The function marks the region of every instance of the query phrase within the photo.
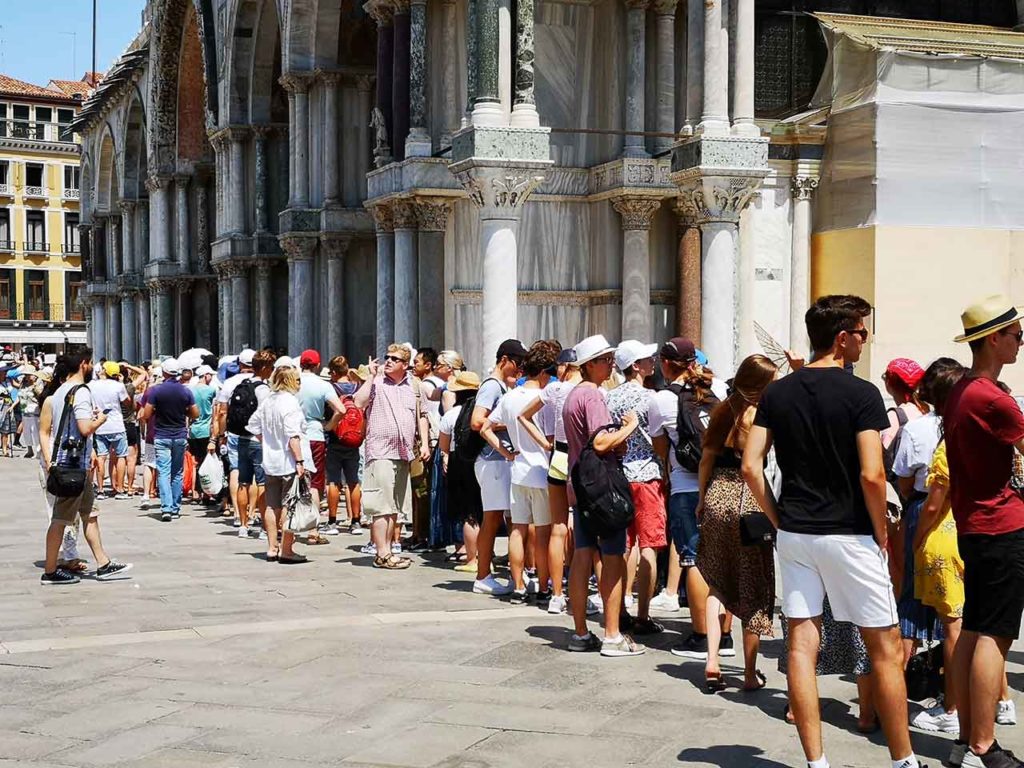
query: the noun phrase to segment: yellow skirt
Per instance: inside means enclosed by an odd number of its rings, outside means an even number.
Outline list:
[[[964,565],[958,551],[956,526],[951,509],[948,505],[944,515],[939,523],[927,536],[922,547],[915,554],[915,596],[924,604],[934,608],[942,619],[954,619],[962,617],[965,598],[963,577]]]

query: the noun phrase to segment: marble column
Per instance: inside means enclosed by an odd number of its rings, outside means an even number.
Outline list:
[[[326,304],[327,308],[327,347],[325,359],[342,353],[346,350],[345,307],[345,256],[350,243],[350,237],[342,235],[323,233],[320,237],[322,251],[326,254],[327,264]]]
[[[357,169],[357,187],[359,200],[365,199],[367,195],[367,184],[366,175],[371,167],[370,130],[370,122],[372,109],[371,102],[371,97],[373,90],[373,80],[369,77],[361,76],[356,79],[357,90],[358,128],[357,142],[358,148]]]
[[[693,341],[698,346],[701,342],[701,252],[700,229],[680,213],[677,208],[678,239],[677,254],[677,300],[676,327],[680,335]]]
[[[675,14],[677,0],[654,0],[656,35],[656,97],[657,101],[656,120],[656,130],[660,133],[675,134],[678,127],[676,123],[675,60]],[[656,154],[670,151],[675,139],[670,136],[659,136],[654,139]]]
[[[291,193],[288,208],[304,209],[309,207],[309,101],[308,97],[309,81],[308,73],[288,72],[279,79],[289,95],[289,105],[290,121],[289,128]]]
[[[627,43],[626,47],[627,65],[625,116],[626,131],[639,133],[645,131],[645,92],[646,88],[645,73],[646,55],[645,51],[646,13],[650,0],[626,0],[627,9]],[[626,135],[624,140],[622,157],[633,158],[650,156],[645,148],[645,138],[641,135]]]
[[[613,199],[613,207],[621,215],[623,232],[622,295],[621,339],[635,339],[647,343],[651,341],[650,264],[650,228],[653,217],[660,205],[660,200],[641,196],[624,196]]]
[[[818,178],[811,176],[797,176],[792,179],[792,240],[790,272],[790,327],[789,347],[800,355],[809,352],[809,342],[806,329],[805,316],[810,305],[811,219],[811,198],[818,185]]]
[[[381,167],[391,161],[391,152],[388,140],[393,134],[392,80],[393,74],[394,40],[393,9],[389,6],[377,3],[370,11],[377,24],[376,79],[376,103],[371,121],[371,127],[377,127],[374,152],[375,166]]]
[[[137,302],[139,345],[138,343],[139,361],[147,361],[152,359],[152,328],[150,308],[150,299],[148,291],[144,290],[139,293]]]
[[[268,125],[257,125],[252,128],[254,137],[255,159],[254,221],[256,234],[262,234],[268,232],[268,212],[267,207],[268,189],[267,139],[271,129]]]
[[[735,70],[732,94],[732,134],[742,136],[759,136],[760,132],[754,121],[755,49],[755,13],[754,0],[734,0],[734,6],[736,10],[734,52],[735,56]]]
[[[409,201],[400,200],[393,203],[394,227],[394,277],[395,291],[394,296],[395,308],[394,332],[395,338],[399,343],[410,342],[415,346],[418,342],[419,306],[419,295],[417,283],[419,278],[418,255],[417,221],[415,205]]]
[[[171,282],[174,290],[172,296],[173,330],[173,348],[177,351],[196,346],[195,341],[195,318],[191,311],[189,294],[193,291],[194,281],[190,279],[176,279]]]
[[[256,287],[257,303],[258,337],[255,342],[260,347],[272,344],[274,339],[273,326],[271,271],[271,262],[266,259],[261,259],[257,262],[256,271]]]
[[[711,367],[719,376],[728,378],[735,372],[737,361],[736,341],[737,337],[738,292],[737,279],[737,244],[738,232],[736,223],[725,221],[711,221],[700,224],[702,249],[701,260],[702,290],[701,304],[702,348],[711,362]]]
[[[195,261],[195,273],[202,275],[208,274],[210,265],[210,239],[208,185],[209,179],[208,173],[195,176],[196,224]]]
[[[499,0],[472,0],[476,13],[476,39],[474,49],[476,68],[474,103],[472,117],[472,125],[502,125],[506,121],[501,105],[499,87]]]
[[[394,0],[394,51],[392,69],[392,91],[393,131],[391,137],[391,148],[394,160],[402,160],[405,156],[405,144],[409,131],[410,107],[410,0]]]
[[[175,351],[175,323],[174,300],[171,281],[165,280],[158,280],[151,283],[151,300],[153,304],[153,313],[156,326],[154,332],[155,349],[154,356],[165,355],[173,355]]]
[[[704,0],[703,81],[703,108],[699,130],[705,135],[726,135],[729,131],[728,45],[727,33],[723,25],[723,0]]]
[[[231,297],[231,277],[224,263],[217,265],[218,312],[220,345],[222,353],[237,351],[232,343],[232,324],[230,319],[232,310]]]
[[[222,131],[211,136],[211,142],[215,155],[215,176],[216,180],[215,215],[215,233],[218,238],[227,233],[230,227],[230,218],[227,199],[227,188],[229,184],[229,147],[230,143],[226,136],[226,131]]]
[[[427,61],[426,57],[427,39],[427,0],[410,0],[409,96],[409,133],[405,143],[405,157],[429,157],[432,153],[432,140],[426,129],[427,121]]]
[[[93,354],[94,360],[107,357],[106,328],[106,323],[107,315],[105,303],[101,297],[96,297],[91,304],[91,309],[92,321],[91,326],[92,334]]]
[[[324,90],[323,148],[324,207],[336,207],[340,205],[341,195],[340,190],[342,170],[339,149],[341,137],[339,118],[339,92],[341,80],[341,73],[337,72],[319,71],[318,75]]]
[[[90,232],[90,262],[92,269],[92,279],[97,282],[105,282],[107,273],[104,218],[94,214],[92,226]]]
[[[122,257],[121,216],[111,215],[108,219],[109,240],[111,269],[108,277],[115,278],[124,273]]]
[[[182,311],[187,314],[190,309],[193,328],[193,346],[214,349],[213,334],[214,323],[219,321],[215,318],[214,298],[211,294],[213,282],[204,272],[201,279],[191,280],[191,307]]]
[[[146,183],[150,201],[149,212],[150,253],[152,262],[165,262],[170,261],[171,251],[169,187],[171,179],[169,175],[154,175],[149,176]]]
[[[420,345],[428,345],[441,350],[445,345],[444,325],[445,293],[445,232],[451,211],[451,203],[443,198],[417,199],[416,210],[419,230],[417,247],[418,251],[418,341]]]
[[[516,0],[516,56],[514,82],[514,99],[510,122],[512,126],[531,127],[539,127],[540,123],[535,101],[535,32],[534,28],[535,6],[534,0]]]
[[[393,209],[388,205],[375,205],[371,210],[375,220],[376,238],[376,279],[377,311],[374,353],[379,354],[396,339],[394,328],[395,310],[395,244]]]
[[[133,364],[137,364],[139,360],[137,314],[137,310],[134,292],[130,291],[122,295],[120,306],[121,340],[121,348],[122,358]]]
[[[289,312],[288,335],[288,349],[293,350],[301,350],[310,347],[314,340],[313,326],[314,320],[314,256],[317,243],[316,236],[292,235],[280,237],[283,249],[287,255],[289,274],[289,287],[288,306]]]
[[[227,265],[225,271],[230,276],[231,288],[231,304],[230,319],[232,326],[232,336],[233,342],[236,347],[250,346],[254,343],[251,337],[250,320],[252,313],[250,301],[249,271],[246,265],[241,263],[232,263]]]
[[[471,125],[478,91],[478,58],[476,52],[478,33],[478,15],[477,0],[467,0],[466,44],[467,94],[467,100],[461,124],[462,129]]]
[[[232,233],[243,234],[247,232],[246,200],[246,169],[245,154],[248,131],[243,128],[229,128],[228,135],[230,142],[230,159],[229,186],[228,190],[230,215],[230,229]]]
[[[191,256],[190,257],[191,243],[189,201],[188,191],[190,178],[187,174],[179,174],[174,177],[175,185],[176,211],[176,260],[182,272],[188,272],[190,268]]]
[[[512,102],[511,98],[513,85],[512,63],[513,59],[513,33],[512,0],[498,0],[498,91],[503,119],[503,124],[508,124],[511,116]]]
[[[452,134],[459,128],[461,111],[459,102],[458,71],[458,47],[456,39],[456,33],[458,26],[458,6],[455,0],[442,0],[441,11],[442,43],[441,58],[441,75],[444,91],[440,108],[442,112],[441,129],[439,144],[442,147],[450,146]]]
[[[122,212],[120,225],[121,237],[121,247],[122,273],[128,273],[137,271],[136,266],[137,255],[136,250],[134,221],[136,205],[134,201],[122,201],[119,207]]]
[[[118,297],[108,297],[106,302],[107,322],[106,321],[108,342],[107,347],[107,355],[109,359],[118,360],[122,357],[121,343],[122,337],[120,301]]]
[[[145,267],[153,258],[150,246],[151,242],[150,237],[150,208],[148,200],[139,200],[137,207],[138,254],[137,259],[136,270],[141,273]]]

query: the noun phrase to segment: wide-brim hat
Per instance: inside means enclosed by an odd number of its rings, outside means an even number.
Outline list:
[[[615,347],[610,344],[603,335],[598,334],[584,339],[575,345],[576,359],[574,365],[580,367],[596,358],[608,353],[615,351]]]
[[[987,297],[965,309],[961,316],[964,333],[954,338],[954,342],[961,343],[970,342],[987,336],[1024,318],[1020,310],[1012,304],[1007,296],[1000,294],[996,294]]]
[[[479,390],[481,383],[481,379],[477,373],[470,371],[461,371],[451,379],[447,386],[447,391],[456,392],[468,390]]]

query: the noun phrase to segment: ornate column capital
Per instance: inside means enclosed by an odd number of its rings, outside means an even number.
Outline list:
[[[395,15],[408,14],[410,10],[411,0],[391,0],[391,4]]]
[[[256,272],[258,280],[269,280],[273,263],[271,259],[258,259],[256,262]]]
[[[624,0],[626,6],[628,10],[645,10],[651,6],[651,0]]]
[[[538,169],[482,166],[476,166],[456,173],[456,178],[466,191],[473,202],[484,211],[485,216],[497,218],[518,218],[524,204],[532,193],[544,180],[544,174]]]
[[[257,141],[264,140],[274,132],[275,128],[273,125],[265,124],[255,124],[249,127]]]
[[[146,190],[152,193],[168,187],[172,179],[172,175],[163,173],[151,173],[146,179],[145,184]]]
[[[310,85],[314,78],[314,74],[308,71],[290,71],[282,74],[279,79],[279,82],[286,91],[290,94],[306,93]]]
[[[392,207],[387,204],[380,204],[370,207],[370,211],[374,219],[376,232],[392,233],[394,229],[394,219]]]
[[[219,270],[222,277],[228,279],[241,276],[245,273],[245,269],[244,265],[236,261],[228,261],[226,262],[222,262],[219,266]]]
[[[363,5],[364,10],[374,19],[379,26],[390,26],[393,22],[394,10],[388,0],[371,0]]]
[[[158,295],[169,295],[172,285],[171,281],[167,279],[156,279],[148,281],[147,286],[151,293]]]
[[[173,287],[183,294],[190,293],[193,287],[193,280],[186,278],[179,278],[172,279],[171,283]]]
[[[676,208],[683,217],[698,225],[713,222],[722,222],[738,224],[742,212],[757,195],[762,182],[762,177],[703,177],[696,185],[681,187]]]
[[[791,189],[793,200],[809,200],[813,195],[818,187],[819,181],[818,177],[808,176],[794,176],[791,181]]]
[[[338,260],[344,257],[348,249],[351,242],[351,236],[337,233],[321,233],[320,238],[321,248],[328,260]]]
[[[187,187],[190,182],[192,177],[191,174],[183,173],[177,173],[173,175],[173,179],[177,188],[181,189]]]
[[[658,15],[675,15],[678,0],[653,0],[652,5],[654,12]]]
[[[417,212],[415,203],[407,199],[395,200],[392,205],[395,229],[415,230],[418,226]]]
[[[447,227],[447,223],[452,210],[451,202],[442,196],[435,198],[416,198],[416,215],[420,231],[431,232],[444,232]]]
[[[279,241],[283,250],[285,251],[289,263],[296,261],[311,260],[314,258],[314,252],[318,240],[316,236],[308,236],[296,234],[279,235]]]
[[[131,216],[135,209],[136,205],[136,200],[123,200],[119,202],[119,207],[123,215]]]
[[[644,196],[622,196],[612,199],[613,207],[621,215],[623,230],[649,230],[655,213],[661,205],[660,199]]]
[[[359,92],[371,92],[375,86],[375,77],[368,75],[360,75],[355,78],[356,87]]]
[[[238,142],[244,141],[249,137],[251,129],[249,126],[234,125],[228,127],[223,131],[223,135],[227,141]]]
[[[339,71],[333,70],[327,70],[318,68],[318,69],[314,71],[314,75],[317,80],[328,85],[336,86],[342,82],[345,78],[345,74]]]

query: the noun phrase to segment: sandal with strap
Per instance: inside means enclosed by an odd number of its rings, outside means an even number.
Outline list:
[[[411,565],[411,561],[392,557],[384,558],[376,556],[373,561],[373,567],[378,568],[392,570],[400,570],[409,568]]]
[[[707,693],[714,693],[722,691],[726,688],[726,684],[721,675],[721,671],[712,673],[706,672],[705,675],[705,689]]]
[[[767,683],[766,676],[759,670],[755,670],[755,679],[756,683],[754,685],[744,684],[743,691],[747,693],[755,692],[765,687]]]

